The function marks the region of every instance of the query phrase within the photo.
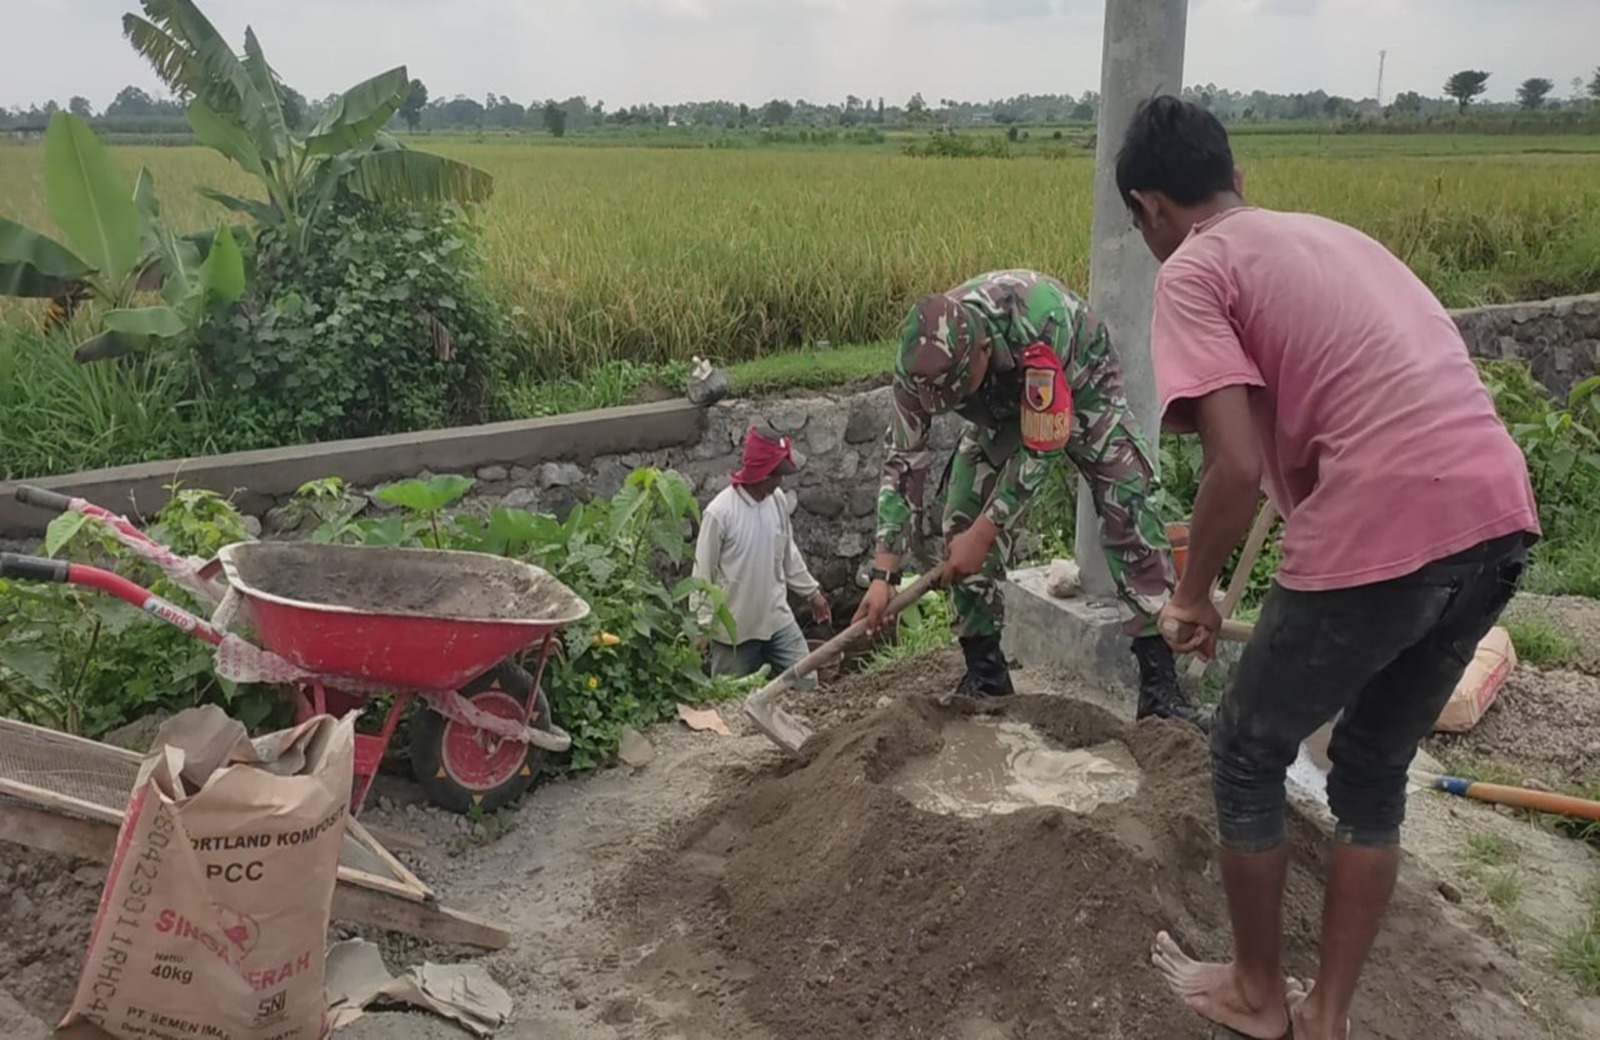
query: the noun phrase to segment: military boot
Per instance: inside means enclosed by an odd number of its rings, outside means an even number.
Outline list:
[[[1010,696],[1015,692],[998,636],[963,637],[960,642],[968,669],[955,690],[958,695],[976,698]]]
[[[1177,719],[1191,723],[1207,733],[1210,728],[1210,718],[1194,705],[1180,687],[1177,680],[1175,655],[1170,647],[1160,635],[1153,635],[1133,639],[1132,649],[1139,666],[1140,680],[1137,717],[1154,716]]]

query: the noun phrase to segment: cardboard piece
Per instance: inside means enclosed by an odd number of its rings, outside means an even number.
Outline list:
[[[327,953],[331,1029],[339,1029],[359,1019],[367,1008],[377,1002],[405,1004],[446,1017],[477,1035],[487,1037],[509,1020],[513,1006],[509,995],[477,964],[437,965],[428,962],[396,978],[389,973],[376,946],[360,939],[337,943]]]
[[[1509,633],[1505,628],[1497,626],[1491,630],[1478,645],[1475,655],[1435,724],[1434,729],[1439,732],[1465,732],[1474,728],[1497,698],[1500,690],[1517,664],[1516,652]]]
[[[732,736],[731,731],[719,712],[715,708],[697,709],[679,702],[676,706],[678,717],[691,729],[697,731],[710,731],[723,736]]]
[[[121,1040],[159,1036],[224,1036],[239,1040],[319,1040],[325,1034],[325,945],[351,791],[354,715],[338,721],[326,716],[252,742],[242,725],[212,706],[182,712],[167,722],[140,768],[119,833],[76,995],[59,1036],[108,1036]]]

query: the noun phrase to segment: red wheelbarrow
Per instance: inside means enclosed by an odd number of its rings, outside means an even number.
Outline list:
[[[234,681],[290,684],[295,691],[297,720],[361,709],[368,698],[388,693],[393,699],[378,735],[357,735],[352,809],[358,813],[405,709],[419,695],[428,706],[412,720],[412,766],[430,801],[451,811],[493,810],[516,798],[532,783],[545,751],[565,752],[571,739],[553,723],[540,681],[561,629],[589,614],[588,605],[550,574],[530,564],[481,553],[297,543],[246,542],[225,546],[214,563],[179,558],[122,519],[84,501],[35,488],[18,488],[17,499],[41,507],[80,512],[108,523],[114,535],[217,608],[209,621],[108,570],[43,558],[0,553],[0,577],[77,584],[109,593],[216,647],[217,674]],[[537,664],[530,675],[510,658],[537,645]],[[229,630],[237,620],[255,636],[252,642]]]

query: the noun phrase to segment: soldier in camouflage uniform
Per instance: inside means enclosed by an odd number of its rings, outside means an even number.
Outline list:
[[[1001,271],[980,276],[946,293],[927,295],[916,303],[903,328],[893,387],[893,417],[877,512],[877,551],[870,587],[858,615],[877,628],[921,508],[930,459],[929,436],[933,416],[952,411],[968,420],[951,463],[943,519],[953,620],[968,666],[958,692],[982,696],[1009,695],[1013,689],[999,640],[1005,611],[1000,586],[1018,525],[1031,499],[1065,454],[1088,481],[1102,525],[1102,542],[1121,598],[1135,615],[1130,627],[1141,676],[1139,712],[1205,722],[1177,687],[1174,655],[1154,626],[1174,580],[1164,524],[1151,503],[1154,471],[1124,395],[1121,372],[1106,330],[1080,299],[1054,278],[1030,271]]]

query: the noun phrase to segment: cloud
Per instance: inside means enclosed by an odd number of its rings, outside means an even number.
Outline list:
[[[247,22],[254,25],[274,63],[292,84],[309,95],[324,95],[400,62],[426,81],[435,96],[505,94],[519,100],[582,94],[616,105],[720,97],[756,104],[775,96],[841,99],[848,94],[902,102],[913,93],[970,99],[1099,89],[1101,0],[453,0],[200,0],[209,16],[236,46]],[[1571,76],[1592,74],[1600,31],[1600,0],[1190,0],[1185,80],[1236,88],[1369,95],[1376,87],[1378,50],[1389,50],[1385,93],[1411,89],[1436,94],[1448,73],[1467,66],[1491,70],[1490,97],[1508,99],[1522,78],[1547,75],[1564,95]],[[159,84],[121,36],[120,18],[137,0],[33,0],[6,4],[7,55],[0,67],[0,104],[22,104],[83,94],[102,107],[126,83],[157,91]]]

